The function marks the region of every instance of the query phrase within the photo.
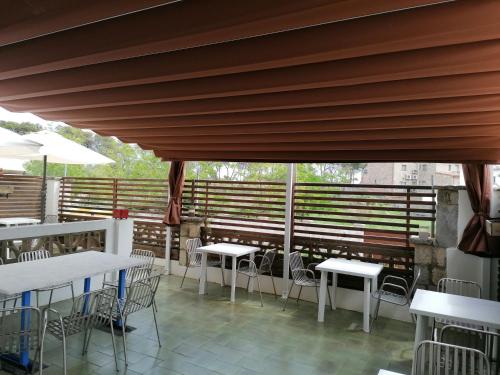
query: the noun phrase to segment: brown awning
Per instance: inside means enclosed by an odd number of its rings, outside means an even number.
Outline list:
[[[381,1],[361,0],[336,1],[326,0],[297,1],[288,0],[237,2],[228,0],[200,1],[135,1],[86,2],[87,11],[82,11],[80,3],[46,0],[36,5],[0,5],[0,105],[10,110],[33,112],[46,119],[64,121],[76,127],[92,129],[102,135],[114,135],[126,142],[135,143],[167,160],[340,161],[416,161],[500,162],[500,2],[495,0],[458,1],[402,0]]]

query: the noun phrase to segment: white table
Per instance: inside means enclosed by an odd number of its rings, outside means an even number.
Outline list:
[[[249,246],[227,243],[219,243],[197,248],[197,251],[202,252],[202,259],[200,280],[199,289],[199,294],[201,295],[205,294],[207,279],[207,257],[208,253],[222,255],[222,272],[224,272],[225,264],[225,256],[231,256],[232,258],[231,291],[231,302],[235,302],[236,273],[237,261],[238,256],[250,255],[250,260],[253,261],[255,253],[261,249],[258,247]],[[252,280],[249,284],[249,292],[253,291],[253,283]],[[221,280],[221,285],[223,285],[223,280]]]
[[[41,221],[38,219],[22,217],[13,217],[11,218],[6,218],[0,219],[0,226],[4,226],[11,227],[9,226],[28,225],[37,224]]]
[[[410,307],[410,313],[417,314],[417,321],[415,337],[415,349],[421,341],[426,339],[430,318],[440,318],[453,321],[457,321],[485,327],[496,330],[500,329],[500,303],[495,301],[436,292],[426,290],[418,289],[415,294]]]
[[[318,308],[318,321],[323,323],[327,289],[327,279],[328,273],[332,273],[332,286],[331,293],[332,309],[336,308],[335,300],[337,284],[337,274],[342,274],[360,277],[364,278],[363,328],[363,331],[368,333],[370,330],[370,304],[371,292],[376,292],[378,276],[383,269],[383,265],[371,263],[335,258],[328,259],[316,266],[317,270],[321,271],[321,277]]]
[[[378,375],[405,375],[403,374],[394,372],[386,370],[380,369],[378,373]]]
[[[11,295],[22,293],[22,307],[31,306],[31,291],[36,289],[49,288],[64,283],[81,279],[85,279],[84,292],[90,292],[90,277],[119,270],[118,298],[122,300],[125,296],[125,278],[127,269],[145,264],[143,260],[94,251],[78,253],[43,259],[35,261],[14,263],[0,266],[0,294]],[[30,364],[29,351],[22,351],[19,360],[20,365],[27,368]]]

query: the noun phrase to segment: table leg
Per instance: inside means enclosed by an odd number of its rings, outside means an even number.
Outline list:
[[[118,302],[120,309],[123,309],[124,303],[125,305],[126,282],[126,269],[121,269],[120,271],[119,269],[118,282],[118,290],[117,292]],[[120,318],[116,323],[117,327],[122,327],[123,322]],[[90,288],[90,283],[89,286]]]
[[[88,277],[84,279],[84,291],[83,289],[84,294],[90,292],[91,283],[91,279],[92,278]],[[83,313],[86,314],[88,313],[88,306],[89,296],[86,296],[85,299],[83,309]]]
[[[201,271],[200,275],[199,288],[199,293],[200,295],[204,295],[206,291],[207,270],[207,254],[206,252],[202,252]]]
[[[371,291],[371,287],[370,283],[371,279],[365,277],[364,280],[364,293],[363,314],[363,331],[367,333],[371,332],[370,331],[370,305]]]
[[[416,350],[417,347],[420,342],[426,339],[426,335],[429,323],[429,318],[426,316],[421,315],[417,315],[417,322],[416,327],[415,338],[414,349]]]
[[[254,279],[252,276],[249,281],[248,288],[248,292],[251,293],[253,292],[254,288]],[[252,262],[256,261],[255,260],[255,255],[253,252],[249,254],[250,260]]]
[[[324,316],[325,304],[327,289],[327,280],[328,272],[324,271],[321,271],[321,277],[319,294],[318,309],[318,322],[324,322]]]
[[[236,278],[236,274],[237,258],[238,257],[234,256],[232,258],[232,264],[231,283],[231,302],[233,303],[235,302],[235,298]]]
[[[225,255],[222,255],[221,264],[221,272],[224,277],[221,277],[221,287],[224,287],[225,269]]]
[[[28,335],[21,337],[20,348],[20,359],[19,357],[20,364],[26,368],[28,368],[30,364],[29,353],[29,339]],[[30,311],[21,311],[21,330],[24,332],[30,329]],[[32,304],[30,302],[31,294],[30,290],[22,293],[21,303],[23,307],[28,307]]]
[[[337,285],[337,273],[333,272],[335,273],[332,273],[332,285],[330,293],[331,293],[331,302],[332,304],[331,309],[334,310],[336,309],[336,303]]]

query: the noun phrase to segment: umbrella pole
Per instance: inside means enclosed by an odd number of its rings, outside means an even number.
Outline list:
[[[47,155],[44,155],[43,160],[43,172],[42,181],[41,202],[41,218],[40,216],[41,223],[44,223],[46,214],[46,207],[47,185]]]

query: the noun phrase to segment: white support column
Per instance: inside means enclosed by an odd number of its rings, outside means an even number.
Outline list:
[[[293,233],[293,186],[295,182],[296,178],[296,168],[295,164],[291,163],[288,166],[288,171],[286,183],[286,196],[285,219],[284,246],[283,271],[283,279],[282,298],[286,298],[288,293],[289,265],[289,257]]]

